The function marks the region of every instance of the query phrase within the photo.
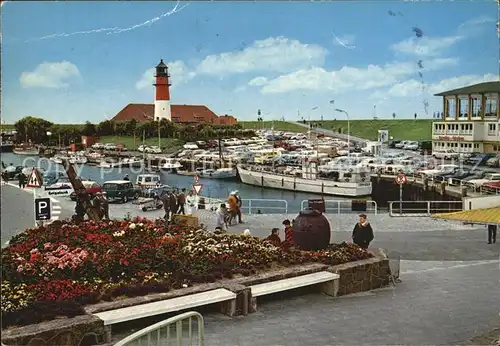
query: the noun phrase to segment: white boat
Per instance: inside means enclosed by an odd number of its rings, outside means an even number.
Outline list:
[[[144,164],[144,160],[141,158],[133,157],[129,157],[131,158],[125,158],[120,161],[122,167],[142,167]]]
[[[60,155],[56,155],[49,159],[49,160],[57,164],[62,164],[64,160],[68,160],[70,158],[65,156]]]
[[[170,158],[168,158],[161,161],[160,164],[159,168],[162,170],[176,170],[183,167],[182,166],[177,160]]]
[[[87,157],[83,156],[73,156],[69,158],[69,163],[74,164],[86,164],[88,160]]]
[[[201,170],[199,174],[201,178],[220,179],[228,179],[235,178],[237,175],[237,170],[233,168],[220,168],[218,169],[207,169]]]
[[[294,171],[294,175],[286,174],[281,174],[271,171],[267,172],[263,170],[254,170],[250,167],[238,166],[238,172],[243,183],[256,186],[318,194],[352,197],[366,196],[372,194],[372,185],[370,178],[369,171],[364,167],[339,168],[335,171],[323,172],[317,171],[316,166],[313,162],[308,165],[304,165],[302,169]]]

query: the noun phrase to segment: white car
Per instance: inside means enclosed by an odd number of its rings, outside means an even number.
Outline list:
[[[192,142],[189,142],[183,145],[184,150],[185,149],[188,149],[195,150],[199,148],[197,144]]]
[[[140,145],[138,148],[138,151],[141,152],[145,152],[148,147],[144,145]]]
[[[446,159],[444,160],[453,159],[458,159],[460,155],[456,152],[453,150],[449,149],[446,149],[442,150],[436,150],[432,152],[432,154],[435,158],[440,159]]]
[[[434,169],[428,169],[422,170],[418,173],[425,176],[430,176],[438,174],[448,174],[454,172],[460,166],[449,164],[451,165],[439,165]]]
[[[465,185],[472,188],[477,189],[479,188],[486,183],[500,181],[500,173],[488,173],[481,179],[473,179],[466,182]]]
[[[104,144],[104,149],[107,150],[116,150],[117,146],[115,144],[111,143],[108,143]]]
[[[162,152],[162,150],[157,146],[152,146],[145,149],[146,154],[147,153],[151,153],[158,154]]]
[[[410,141],[412,142],[409,142],[403,146],[403,149],[408,150],[417,150],[418,148],[418,142],[414,141]]]
[[[395,143],[395,148],[401,149],[405,148],[403,147],[411,142],[409,141],[402,141],[400,142],[396,144]]]
[[[100,143],[95,143],[90,147],[93,149],[102,149],[104,148],[104,144]]]

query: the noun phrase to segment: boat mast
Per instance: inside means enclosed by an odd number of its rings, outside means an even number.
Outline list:
[[[275,142],[274,131],[274,120],[272,120],[272,133],[273,143]],[[273,156],[272,165],[272,169],[274,173],[275,166],[275,163],[276,155]],[[273,150],[275,150],[274,148],[274,144],[273,146]]]

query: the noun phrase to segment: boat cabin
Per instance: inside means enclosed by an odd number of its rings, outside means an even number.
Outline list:
[[[160,183],[160,175],[156,174],[141,174],[137,176],[136,181],[136,185],[145,186],[155,186]]]

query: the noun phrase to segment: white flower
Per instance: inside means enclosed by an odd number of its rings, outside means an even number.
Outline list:
[[[130,229],[135,229],[136,228],[136,224],[135,223],[131,223],[129,226]]]
[[[143,227],[145,225],[143,223],[139,223],[138,225],[139,227]]]
[[[189,286],[186,284],[182,284],[183,289],[184,288],[187,288]]]

